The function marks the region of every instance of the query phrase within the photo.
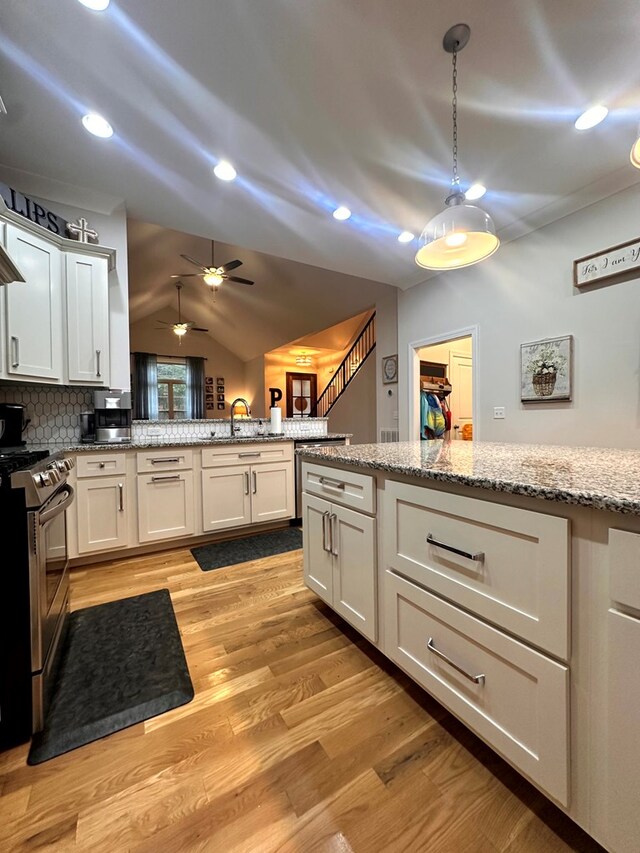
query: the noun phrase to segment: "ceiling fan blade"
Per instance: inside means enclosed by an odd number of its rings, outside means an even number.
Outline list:
[[[208,332],[209,330],[204,328],[194,326],[190,329],[193,331],[200,332]]]
[[[239,283],[247,285],[254,285],[254,282],[240,277],[232,276],[226,276],[227,280],[232,282]]]
[[[237,268],[244,263],[240,260],[237,259],[222,265],[219,269],[220,269],[224,272],[229,272],[232,270]]]
[[[196,260],[185,254],[181,254],[181,257],[196,266],[204,272],[207,272],[209,268],[205,266],[200,262]]]
[[[171,275],[170,277],[173,279],[180,279],[186,277],[201,277],[202,274],[198,273],[199,274],[189,274]]]

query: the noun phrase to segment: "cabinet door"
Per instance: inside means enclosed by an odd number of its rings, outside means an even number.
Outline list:
[[[228,466],[230,467],[203,469],[201,473],[202,485],[203,530],[207,532],[251,524],[251,479],[249,466]]]
[[[7,372],[12,377],[39,378],[49,380],[61,381],[63,372],[62,343],[61,253],[58,249],[39,238],[10,225],[7,229],[7,249],[25,277],[25,282],[6,285],[3,289],[6,293],[7,362]]]
[[[67,341],[68,375],[69,381],[109,386],[109,309],[108,286],[108,264],[106,258],[95,258],[80,254],[70,253],[65,257],[66,287]]]
[[[330,533],[329,529],[331,510],[331,503],[311,495],[303,494],[303,570],[305,584],[327,603],[333,606],[333,557],[330,550]]]
[[[608,829],[606,839],[610,849],[624,853],[636,853],[640,836],[640,739],[638,733],[638,711],[640,704],[640,619],[610,609],[608,616],[609,642],[608,702],[607,775],[608,806],[607,811]]]
[[[251,467],[252,522],[257,523],[293,517],[295,501],[293,475],[293,462],[285,462],[257,465]]]
[[[192,470],[168,474],[148,475],[138,475],[138,517],[139,539],[140,543],[194,535],[194,509],[193,476]]]
[[[78,480],[76,488],[76,496],[78,540],[78,553],[83,554],[128,546],[127,535],[127,504],[126,477],[105,477]]]
[[[332,508],[332,546],[334,557],[333,580],[333,605],[335,610],[366,637],[373,641],[377,640],[377,614],[376,603],[377,599],[376,544],[376,523],[375,519],[333,504]]]

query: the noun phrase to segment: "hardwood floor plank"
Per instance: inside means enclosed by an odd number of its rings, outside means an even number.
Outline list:
[[[514,853],[599,849],[566,817],[302,585],[300,551],[202,573],[187,548],[73,569],[72,606],[76,609],[162,588],[169,588],[196,694],[191,703],[33,768],[26,765],[26,746],[0,754],[0,849],[18,853],[29,850],[161,853],[204,851],[231,853],[335,851],[339,853]]]

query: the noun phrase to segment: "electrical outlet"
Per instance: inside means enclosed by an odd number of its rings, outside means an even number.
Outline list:
[[[504,419],[505,417],[505,407],[494,407],[493,412],[493,418],[496,419]]]

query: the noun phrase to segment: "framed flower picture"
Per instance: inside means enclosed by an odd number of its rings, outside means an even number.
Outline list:
[[[566,336],[547,339],[521,344],[521,402],[541,402],[570,401],[572,397],[572,370],[573,336]]]

